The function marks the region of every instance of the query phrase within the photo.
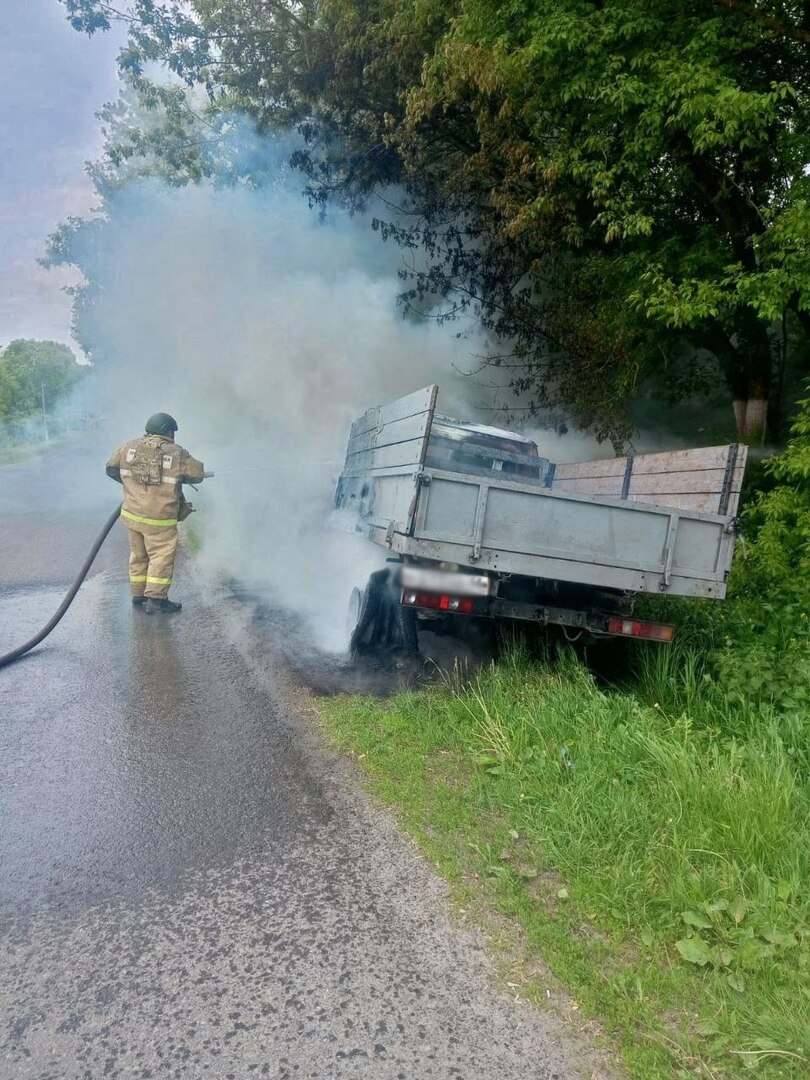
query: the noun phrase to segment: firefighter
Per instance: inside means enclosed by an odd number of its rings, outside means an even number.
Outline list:
[[[180,612],[181,604],[168,599],[178,541],[177,524],[192,512],[193,507],[183,496],[181,485],[185,483],[197,484],[204,479],[204,465],[174,441],[178,426],[171,414],[155,413],[146,423],[144,436],[126,443],[113,453],[106,465],[107,475],[123,485],[124,495],[121,517],[128,530],[130,543],[129,571],[133,605],[141,607],[148,614]]]

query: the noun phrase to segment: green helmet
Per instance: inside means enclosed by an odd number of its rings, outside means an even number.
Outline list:
[[[172,435],[179,429],[176,420],[169,414],[160,412],[150,416],[146,423],[145,428],[146,433],[166,436]]]

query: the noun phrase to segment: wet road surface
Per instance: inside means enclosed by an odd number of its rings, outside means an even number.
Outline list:
[[[555,1019],[513,999],[498,982],[479,935],[452,923],[445,887],[359,789],[352,765],[322,745],[311,717],[238,599],[194,588],[190,567],[179,568],[185,611],[178,618],[148,618],[128,604],[123,533],[117,529],[72,609],[42,649],[0,674],[0,1078],[58,1080],[104,1077],[337,1078],[509,1080],[608,1076],[602,1064]],[[86,473],[96,462],[70,454],[0,472],[0,652],[18,643],[47,619],[116,497],[112,485],[92,484],[81,494],[82,512],[47,500],[54,468]]]

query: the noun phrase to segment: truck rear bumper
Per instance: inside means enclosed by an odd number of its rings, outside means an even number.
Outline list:
[[[504,600],[496,597],[474,598],[420,592],[404,589],[402,595],[402,605],[434,616],[473,616],[495,619],[505,619],[532,622],[542,625],[557,625],[599,636],[625,636],[667,642],[674,638],[674,627],[630,618],[614,613],[595,610],[586,611],[548,605]]]

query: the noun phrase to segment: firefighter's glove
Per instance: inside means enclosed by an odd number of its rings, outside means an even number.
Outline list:
[[[178,510],[177,517],[178,522],[181,522],[185,520],[195,511],[192,503],[184,499],[181,504]]]

